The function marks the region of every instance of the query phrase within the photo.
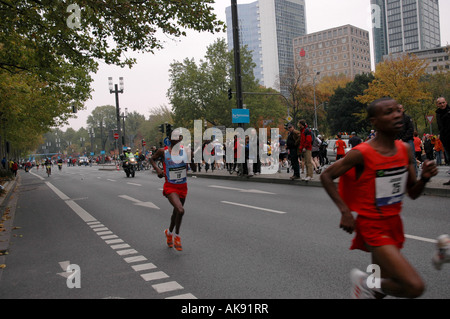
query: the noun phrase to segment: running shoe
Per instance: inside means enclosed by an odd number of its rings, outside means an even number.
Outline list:
[[[437,238],[437,250],[435,254],[432,259],[433,264],[434,266],[437,270],[441,270],[443,264],[446,263],[450,263],[450,237],[447,235],[442,235]]]
[[[177,251],[182,251],[181,239],[180,236],[176,235],[175,234],[174,242],[174,246]]]
[[[369,275],[365,273],[358,269],[353,269],[350,273],[350,279],[352,284],[351,293],[351,298],[354,299],[376,299],[375,294],[367,285],[367,279]]]
[[[167,229],[163,232],[165,233],[168,247],[171,248],[173,247],[173,235],[171,234],[169,234],[169,230]]]

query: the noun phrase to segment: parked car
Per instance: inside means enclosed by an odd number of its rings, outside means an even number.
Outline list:
[[[85,166],[89,165],[89,159],[86,157],[80,157],[78,160],[78,166],[84,165]]]
[[[331,140],[327,140],[328,145],[327,148],[327,158],[330,164],[331,163],[336,161],[336,156],[337,150],[334,149],[337,139],[329,139]],[[349,145],[349,139],[347,138],[340,138],[346,143],[347,147],[346,149],[345,147],[345,153],[347,154],[351,149],[351,147]]]

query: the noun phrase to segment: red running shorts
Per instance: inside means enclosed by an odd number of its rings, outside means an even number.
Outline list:
[[[179,195],[180,199],[185,199],[187,195],[188,188],[187,187],[187,183],[179,184],[174,184],[166,182],[163,187],[163,195],[166,197],[170,194],[175,192],[176,193]]]
[[[380,219],[373,219],[358,215],[356,219],[356,228],[355,230],[356,234],[353,240],[350,248],[351,250],[358,249],[369,252],[367,245],[375,247],[387,245],[394,245],[401,249],[405,241],[403,225],[400,215],[395,215]]]

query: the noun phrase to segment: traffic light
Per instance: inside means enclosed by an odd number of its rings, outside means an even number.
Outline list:
[[[165,125],[163,124],[162,123],[159,127],[159,132],[164,133],[164,131]]]
[[[171,137],[170,136],[172,131],[172,125],[168,123],[166,125],[166,132],[167,136]]]
[[[230,87],[228,90],[228,99],[231,100],[232,98],[232,90]]]

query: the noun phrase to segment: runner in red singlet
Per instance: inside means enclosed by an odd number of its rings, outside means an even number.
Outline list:
[[[416,271],[400,252],[404,241],[403,225],[400,216],[403,196],[406,192],[412,199],[418,198],[431,177],[437,175],[437,168],[434,162],[428,161],[424,163],[420,181],[416,179],[414,164],[408,144],[395,140],[396,135],[402,128],[402,112],[394,99],[385,98],[374,101],[368,108],[368,117],[377,131],[376,137],[352,149],[342,160],[338,161],[320,175],[323,186],[342,214],[339,226],[349,233],[356,232],[350,249],[360,249],[371,253],[373,265],[377,265],[381,271],[381,277],[378,285],[368,284],[369,274],[356,269],[351,271],[352,291],[352,298],[381,298],[388,294],[399,297],[416,298],[424,292],[424,283]],[[333,180],[340,177],[338,190],[334,185]],[[357,214],[356,220],[352,212]]]

